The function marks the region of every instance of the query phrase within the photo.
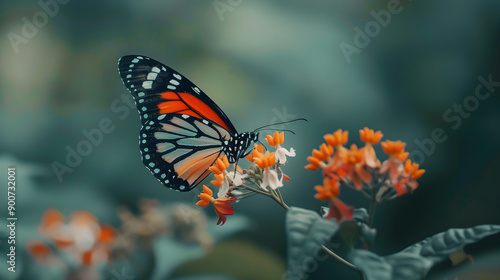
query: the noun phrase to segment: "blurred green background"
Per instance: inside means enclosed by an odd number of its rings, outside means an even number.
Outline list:
[[[293,179],[281,189],[286,201],[291,206],[317,209],[325,204],[314,199],[314,186],[322,182],[320,172],[305,171],[306,157],[323,142],[323,135],[341,128],[350,131],[350,143],[360,143],[357,131],[365,126],[382,131],[385,139],[407,141],[407,152],[419,151],[421,167],[427,170],[416,192],[381,205],[374,220],[379,233],[375,249],[379,254],[391,254],[426,237],[453,227],[467,227],[485,223],[500,224],[500,190],[497,178],[500,165],[500,85],[490,86],[491,94],[481,100],[474,97],[481,77],[500,82],[500,0],[462,1],[399,1],[398,10],[377,32],[374,13],[389,9],[396,1],[296,1],[256,1],[242,0],[198,1],[165,0],[125,1],[69,1],[46,19],[33,19],[36,13],[44,10],[36,0],[0,2],[0,161],[4,171],[8,165],[18,167],[18,188],[17,192],[18,240],[37,238],[37,228],[44,209],[55,208],[66,214],[76,210],[87,210],[104,222],[118,227],[117,208],[122,205],[137,210],[138,198],[155,198],[166,204],[173,202],[196,203],[199,189],[184,194],[164,189],[141,163],[138,145],[139,117],[134,107],[118,112],[112,108],[113,102],[123,107],[130,98],[117,73],[117,61],[122,55],[141,54],[152,57],[177,70],[198,85],[225,111],[239,131],[250,131],[259,126],[295,117],[307,118],[310,122],[289,124],[281,128],[294,130],[297,135],[286,135],[285,146],[296,148],[297,154],[284,168]],[[237,234],[216,250],[232,249],[231,257],[224,259],[223,255],[210,255],[181,267],[177,274],[212,272],[229,274],[239,279],[253,279],[240,273],[259,270],[263,259],[277,263],[272,267],[280,273],[285,270],[286,243],[284,227],[285,212],[269,198],[255,196],[237,203],[235,215],[247,216],[253,222],[248,229]],[[96,129],[103,118],[109,118],[115,128],[75,167],[58,179],[52,166],[55,161],[65,165],[68,146],[74,150],[85,137],[82,131]],[[330,279],[335,272],[346,280],[354,276],[347,270],[330,261],[321,262],[312,279]],[[353,191],[342,190],[341,199],[351,205],[368,207],[364,197]],[[35,33],[23,34],[24,18],[41,22]],[[445,142],[429,144],[435,128],[441,128],[447,136]],[[361,48],[357,28],[365,30],[367,26],[372,35]],[[6,214],[6,191],[0,196],[1,218]],[[342,43],[351,45],[352,54],[346,56],[340,47]],[[488,87],[483,86],[479,93],[488,94]],[[465,103],[463,114],[455,107]],[[214,216],[212,209],[206,208],[207,215]],[[379,149],[379,158],[385,158]]]

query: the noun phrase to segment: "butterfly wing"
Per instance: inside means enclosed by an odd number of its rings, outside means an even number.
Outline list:
[[[231,135],[235,134],[236,130],[224,112],[201,90],[186,78],[172,69],[148,57],[134,55],[122,57],[119,61],[118,66],[120,75],[125,85],[132,94],[141,117],[142,127],[140,133],[140,145],[143,162],[151,172],[165,187],[181,191],[189,191],[204,179],[209,173],[208,169],[222,153],[222,141],[229,139]]]
[[[140,134],[140,145],[143,162],[155,177],[165,186],[169,188],[181,191],[189,191],[204,179],[210,172],[208,169],[222,153],[221,140],[229,136],[227,131],[223,128],[206,120],[199,119],[185,114],[166,114],[158,120],[152,120],[142,127]]]
[[[122,80],[133,96],[141,117],[141,121],[143,125],[149,120],[157,117],[162,114],[186,114],[201,119],[206,119],[216,123],[227,130],[232,134],[236,134],[236,130],[229,119],[216,103],[211,100],[205,93],[185,77],[174,70],[153,59],[145,56],[133,55],[121,57],[118,64],[119,72]]]

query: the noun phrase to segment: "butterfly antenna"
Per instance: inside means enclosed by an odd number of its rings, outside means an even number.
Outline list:
[[[259,140],[255,141],[259,143],[264,147],[262,148],[266,149],[264,150],[267,151],[267,147]]]
[[[307,119],[303,118],[297,118],[299,119],[295,119],[288,121],[280,122],[267,125],[263,126],[260,127],[254,130],[254,132],[256,132],[264,128],[269,127],[276,125],[285,124],[294,122],[299,121],[304,121],[308,122]]]
[[[294,131],[286,129],[284,130],[269,128],[265,128],[267,129],[262,129],[258,131],[271,130],[277,130],[282,131],[289,132],[293,134],[296,134]]]

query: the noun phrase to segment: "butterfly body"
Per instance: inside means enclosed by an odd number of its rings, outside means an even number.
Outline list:
[[[141,154],[143,163],[165,187],[180,191],[189,191],[202,181],[209,173],[208,168],[223,154],[227,155],[229,162],[233,163],[248,154],[253,142],[258,141],[258,133],[252,132],[239,134],[224,112],[202,91],[186,78],[174,70],[146,56],[131,55],[122,57],[118,64],[119,72],[123,82],[132,94],[140,115],[142,126],[139,137]]]

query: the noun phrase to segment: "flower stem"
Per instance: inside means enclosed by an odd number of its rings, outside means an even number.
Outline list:
[[[375,212],[376,208],[377,201],[376,200],[376,190],[374,189],[372,189],[372,193],[370,203],[369,213],[368,226],[371,227],[373,222]]]
[[[365,276],[363,272],[354,265],[344,259],[338,255],[336,254],[324,245],[322,245],[322,249],[339,261],[353,270],[357,272],[360,278],[360,279],[365,280]]]
[[[268,196],[270,195],[266,192],[255,188],[250,187],[246,185],[243,184],[240,186],[244,189],[264,195]]]
[[[271,189],[270,192],[272,198],[286,210],[290,209],[289,208],[287,204],[284,202],[280,192],[278,188],[276,191],[275,193],[275,191]]]

